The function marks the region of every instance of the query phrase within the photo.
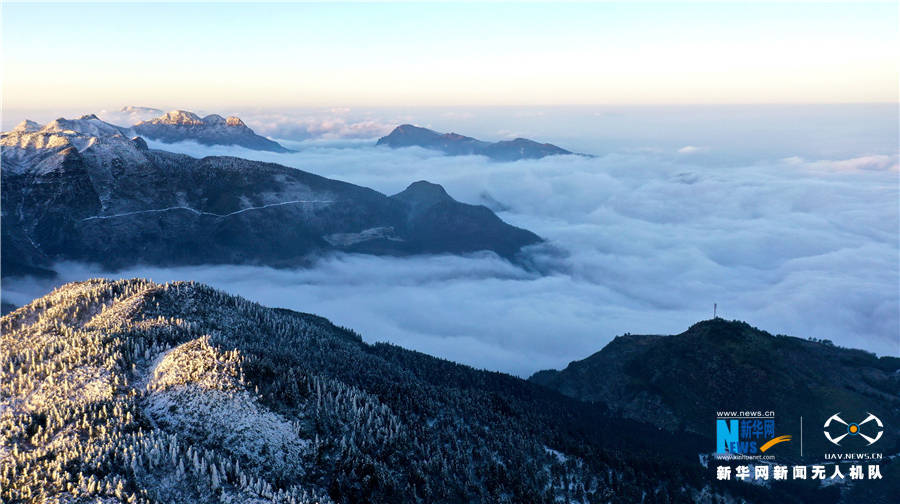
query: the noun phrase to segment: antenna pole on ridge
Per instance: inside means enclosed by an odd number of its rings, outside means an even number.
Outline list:
[[[717,305],[718,304],[714,303],[714,319],[717,319]]]

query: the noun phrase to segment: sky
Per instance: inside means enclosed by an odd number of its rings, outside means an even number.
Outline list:
[[[5,110],[89,108],[130,105],[182,108],[326,106],[411,106],[628,104],[843,103],[898,102],[898,16],[896,3],[631,3],[521,4],[499,3],[216,4],[110,3],[2,3],[3,106]]]

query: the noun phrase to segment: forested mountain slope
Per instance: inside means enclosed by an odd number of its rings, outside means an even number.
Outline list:
[[[393,346],[364,344],[358,335],[316,316],[260,306],[200,285],[185,283],[160,285],[138,280],[94,280],[65,286],[2,318],[2,497],[5,502],[72,501],[101,495],[105,502],[485,502],[634,502],[644,496],[650,502],[693,502],[705,485],[688,436],[673,436],[637,422],[612,418],[602,406],[583,404],[508,375],[475,370]]]

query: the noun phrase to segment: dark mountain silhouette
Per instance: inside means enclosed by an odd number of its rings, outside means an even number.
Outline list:
[[[805,436],[806,453],[824,453],[830,446],[819,429],[833,413],[843,412],[850,417],[875,412],[885,423],[886,433],[881,448],[886,453],[900,453],[900,357],[878,357],[866,351],[836,347],[828,343],[766,333],[743,322],[715,319],[697,323],[684,333],[673,336],[650,336],[628,335],[617,337],[600,351],[584,360],[573,362],[561,371],[548,370],[535,373],[529,380],[581,400],[602,402],[623,416],[650,422],[669,430],[687,430],[703,436],[713,437],[716,411],[775,411],[785,428],[799,436],[799,420],[802,416],[811,435]]]
[[[446,133],[442,134],[426,128],[405,124],[397,127],[388,135],[379,139],[376,145],[383,145],[395,148],[415,146],[441,151],[449,155],[483,155],[498,161],[513,161],[523,159],[538,159],[546,156],[572,154],[571,152],[551,144],[537,142],[522,138],[492,143],[453,133]]]

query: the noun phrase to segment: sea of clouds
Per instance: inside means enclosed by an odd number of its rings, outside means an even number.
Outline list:
[[[293,270],[237,266],[209,266],[185,268],[137,268],[111,273],[84,264],[59,264],[60,283],[96,276],[148,277],[158,281],[197,280],[265,304],[319,314],[361,333],[366,341],[386,341],[471,365],[526,376],[539,369],[558,368],[601,349],[611,338],[624,332],[677,334],[695,322],[711,317],[714,302],[723,318],[744,320],[769,332],[834,340],[836,344],[870,350],[881,355],[900,355],[900,247],[898,243],[900,188],[896,136],[862,142],[840,135],[839,121],[823,132],[820,125],[808,125],[798,136],[794,153],[784,137],[772,148],[762,144],[762,136],[740,139],[713,133],[687,141],[684,130],[672,127],[668,137],[655,133],[615,147],[605,138],[577,138],[577,133],[555,134],[540,123],[547,115],[536,114],[511,121],[527,134],[544,132],[563,147],[590,152],[598,157],[565,156],[507,163],[492,162],[478,156],[450,157],[420,148],[375,148],[373,134],[347,120],[325,134],[298,133],[280,141],[298,152],[279,154],[185,143],[170,145],[150,142],[151,146],[198,156],[231,155],[274,162],[394,194],[418,179],[442,184],[459,201],[490,206],[507,222],[532,230],[548,241],[524,252],[531,268],[523,269],[490,254],[393,258],[341,254],[320,259],[313,268]],[[3,285],[3,299],[20,305],[52,288],[52,282],[9,278]],[[492,141],[505,136],[501,129],[474,132]],[[437,114],[426,124],[457,119]],[[819,131],[819,143],[802,135]],[[366,118],[376,125],[388,120]]]

